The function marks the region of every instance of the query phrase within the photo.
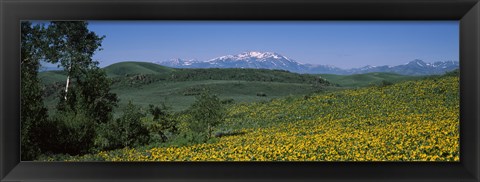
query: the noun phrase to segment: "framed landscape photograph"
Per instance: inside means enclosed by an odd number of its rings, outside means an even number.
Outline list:
[[[433,161],[460,162],[460,120],[459,21],[453,21],[235,21],[22,21],[21,104],[21,161],[320,161]]]
[[[479,36],[480,6],[477,1],[412,1],[407,2],[293,1],[140,1],[103,1],[81,2],[74,1],[2,2],[1,114],[1,181],[8,181],[175,180],[199,181],[204,180],[248,181],[263,180],[358,180],[374,181],[391,180],[476,181],[480,180],[478,142],[478,109]]]

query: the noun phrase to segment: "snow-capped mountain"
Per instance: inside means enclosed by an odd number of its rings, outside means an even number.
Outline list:
[[[373,72],[388,72],[406,75],[426,75],[441,74],[459,68],[459,62],[454,61],[450,61],[427,63],[417,59],[402,65],[392,66],[372,66],[368,65],[360,68],[343,69],[329,65],[321,65],[303,64],[274,52],[266,52],[250,51],[235,55],[229,55],[219,57],[206,61],[174,59],[163,62],[155,62],[158,64],[170,67],[179,68],[244,68],[267,69],[275,69],[291,71],[292,72],[317,74],[321,73],[328,74],[339,74],[343,75],[348,74],[357,74]]]
[[[273,69],[286,70],[296,72],[303,68],[301,64],[297,62],[279,54],[271,52],[257,52],[253,51],[251,52],[246,52],[236,55],[232,55],[224,56],[212,59],[207,61],[209,63],[214,67],[221,68],[246,68],[269,69]]]
[[[165,66],[179,68],[184,67],[188,67],[194,64],[200,63],[202,63],[196,60],[185,60],[178,58],[176,59],[172,59],[168,61],[157,63]]]
[[[454,70],[459,68],[459,62],[451,61],[438,62],[430,63],[425,63],[424,61],[416,59],[407,63],[402,65],[392,66],[368,66],[360,68],[356,68],[348,70],[351,74],[356,74],[374,72],[388,72],[400,74],[405,75],[430,75],[443,74],[446,72]]]
[[[295,61],[288,58],[277,53],[269,52],[260,52],[252,51],[250,52],[244,52],[240,54],[223,56],[208,60],[203,62],[194,60],[184,61],[186,60],[176,59],[164,62],[157,62],[157,64],[177,68],[245,68],[268,69],[275,69],[286,70],[294,72],[298,72],[305,68],[303,65]]]

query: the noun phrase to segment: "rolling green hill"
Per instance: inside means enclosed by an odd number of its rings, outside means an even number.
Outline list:
[[[175,111],[180,111],[189,107],[195,101],[195,96],[200,94],[202,91],[207,90],[217,95],[222,99],[233,103],[246,102],[267,101],[273,98],[277,98],[292,95],[305,95],[314,92],[319,92],[328,90],[333,88],[327,81],[314,75],[298,74],[280,70],[250,69],[220,69],[216,68],[208,69],[177,69],[161,66],[153,63],[137,62],[121,62],[105,67],[104,69],[109,77],[113,79],[112,92],[117,94],[120,100],[119,106],[122,108],[130,101],[134,103],[145,107],[151,104],[158,105],[164,102]],[[61,88],[67,77],[60,71],[55,72],[41,72],[41,78],[44,84],[51,90]],[[50,91],[46,98],[45,102],[49,109],[54,109],[56,95]],[[55,84],[56,87],[48,86]]]
[[[158,65],[158,64],[143,62],[122,62],[114,64],[108,66],[104,68],[108,76],[112,77],[119,76],[131,75],[142,74],[153,74],[168,73],[174,71],[174,69]]]
[[[224,69],[215,68],[203,69],[181,69],[171,68],[152,63],[142,62],[119,62],[103,68],[107,74],[113,81],[112,92],[117,93],[120,99],[120,107],[124,106],[130,100],[137,104],[144,106],[151,104],[159,104],[163,102],[171,106],[173,110],[179,111],[187,108],[194,100],[195,96],[204,90],[208,90],[216,94],[223,99],[235,102],[248,102],[265,101],[290,95],[305,95],[314,92],[321,92],[331,90],[339,90],[332,83],[345,88],[356,87],[361,87],[380,84],[384,81],[392,83],[423,78],[418,76],[408,76],[391,73],[372,73],[352,75],[340,75],[324,74],[314,75],[293,73],[281,70],[249,69],[232,68]],[[54,108],[52,100],[55,96],[53,90],[60,88],[67,78],[63,71],[49,71],[39,73],[39,77],[49,90],[46,101],[49,108]]]
[[[112,91],[121,98],[120,107],[125,106],[129,99],[136,104],[146,107],[150,104],[158,104],[164,102],[175,111],[179,111],[188,108],[194,101],[196,96],[200,94],[203,90],[207,90],[217,95],[222,100],[226,100],[233,99],[233,103],[250,102],[267,101],[273,98],[277,98],[292,95],[305,95],[313,92],[317,92],[327,88],[316,87],[309,84],[293,83],[268,82],[233,80],[205,80],[201,81],[191,81],[173,82],[169,81],[146,85],[141,87],[131,87],[119,89],[117,88]]]
[[[236,104],[229,108],[226,120],[219,126],[218,131],[233,131],[234,135],[222,137],[207,143],[183,145],[172,143],[120,149],[81,156],[75,156],[67,159],[73,161],[89,161],[93,160],[108,161],[295,161],[410,161],[421,162],[460,161],[459,138],[459,109],[460,105],[459,88],[459,77],[454,72],[445,75],[404,82],[387,86],[344,90],[325,94],[313,94],[308,97],[281,98],[261,103]]]
[[[318,75],[332,83],[334,83],[344,87],[362,87],[376,84],[380,84],[383,81],[394,83],[401,81],[412,80],[423,78],[423,76],[411,76],[403,75],[392,73],[368,73],[364,74],[344,75],[323,74]]]
[[[198,69],[178,69],[161,66],[153,63],[135,62],[120,62],[104,68],[108,76],[114,78],[114,82],[118,84],[129,85],[147,84],[159,81],[192,81],[215,80],[233,80],[256,81],[272,82],[293,83],[304,83],[324,85],[328,85],[329,83],[315,75],[299,74],[281,70],[253,69],[230,68],[222,69],[218,68]]]
[[[64,71],[47,71],[45,72],[41,72],[38,74],[38,78],[42,81],[42,83],[47,85],[50,84],[57,82],[65,82],[67,78],[67,77]]]

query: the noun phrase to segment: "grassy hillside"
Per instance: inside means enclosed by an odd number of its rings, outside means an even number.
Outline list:
[[[209,143],[178,146],[128,148],[71,158],[69,160],[142,161],[260,161],[447,161],[459,161],[459,76],[434,77],[413,81],[409,81],[387,86],[370,87],[297,97],[282,98],[263,103],[236,104],[228,109],[228,118],[218,131],[232,130],[238,135],[222,137]]]
[[[401,75],[393,73],[368,73],[364,74],[345,75],[323,74],[319,74],[321,77],[329,81],[329,82],[337,84],[344,87],[362,87],[371,85],[380,84],[384,81],[392,83],[394,83],[407,80],[412,80],[422,78],[422,76],[413,76]]]
[[[272,82],[295,83],[304,83],[324,85],[328,85],[328,82],[314,75],[299,74],[281,70],[253,69],[230,68],[222,69],[217,68],[201,69],[179,69],[171,68],[152,63],[142,62],[119,62],[103,68],[107,74],[108,77],[112,78],[117,82],[135,82],[144,84],[155,81],[184,81],[207,80],[233,80],[256,81]],[[65,81],[66,77],[64,71],[48,71],[46,72],[40,72],[40,78],[47,84],[51,83],[54,81]]]
[[[122,63],[118,63],[110,65],[104,68],[108,76],[112,77],[121,76],[131,75],[146,74],[155,74],[168,73],[174,71],[174,69],[162,66],[157,64],[145,62],[120,62]]]
[[[303,95],[315,92],[325,91],[332,88],[328,82],[313,75],[305,75],[279,70],[251,69],[219,69],[215,68],[209,69],[175,69],[162,66],[153,63],[137,62],[120,62],[104,68],[107,74],[113,81],[112,92],[117,94],[120,99],[120,109],[124,107],[129,101],[145,107],[151,104],[158,105],[164,102],[168,106],[175,111],[180,111],[189,107],[194,101],[196,96],[205,90],[207,90],[217,95],[222,99],[226,100],[230,100],[235,103],[246,102],[267,101],[271,99],[291,95]],[[64,84],[66,77],[63,72],[58,71],[54,72],[42,72],[41,77],[49,93],[45,102],[48,108],[53,109],[55,106],[55,94],[50,90],[59,90]]]
[[[259,69],[241,69],[237,68],[221,69],[216,68],[206,69],[177,69],[165,67],[157,64],[144,62],[120,62],[103,68],[107,74],[113,81],[112,92],[117,93],[120,99],[120,109],[130,100],[137,104],[144,106],[151,104],[157,105],[164,102],[175,111],[186,109],[194,100],[195,96],[203,90],[209,90],[218,95],[222,99],[231,99],[235,102],[244,102],[267,101],[271,99],[292,95],[303,95],[335,89],[330,83],[338,84],[343,87],[362,87],[380,83],[386,81],[393,83],[401,81],[417,79],[422,77],[407,76],[390,73],[372,73],[353,75],[335,75],[327,74],[313,75],[292,73],[287,71]],[[54,91],[65,85],[66,76],[63,71],[40,72],[40,77],[47,87],[48,93],[46,103],[49,108],[53,109],[56,104]],[[257,94],[264,94],[264,96],[257,96]]]
[[[309,84],[292,83],[270,82],[247,81],[237,80],[205,80],[203,81],[164,82],[161,82],[136,88],[131,87],[113,90],[121,99],[120,105],[121,107],[125,106],[129,99],[131,100],[136,104],[144,106],[148,106],[148,104],[156,104],[164,102],[175,111],[179,111],[185,109],[193,103],[196,96],[200,94],[203,90],[208,90],[212,93],[215,93],[221,100],[233,99],[233,102],[237,103],[246,102],[267,101],[273,98],[277,98],[292,95],[303,95],[322,90],[328,88],[323,88],[315,87]],[[263,96],[259,96],[260,93],[266,94]]]
[[[43,82],[41,83],[47,84],[45,85],[56,83],[54,82],[58,82],[62,83],[66,81],[67,77],[64,71],[48,71],[44,72],[39,72],[38,78]]]

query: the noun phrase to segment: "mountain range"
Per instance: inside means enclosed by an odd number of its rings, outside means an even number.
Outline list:
[[[358,74],[376,72],[384,72],[395,73],[405,75],[432,75],[441,74],[459,68],[459,62],[455,61],[440,61],[432,63],[426,63],[423,61],[417,59],[402,65],[392,66],[372,66],[368,65],[363,67],[358,68],[344,69],[328,65],[323,65],[303,64],[285,56],[272,52],[265,52],[251,51],[249,52],[245,52],[235,55],[228,55],[219,57],[205,61],[192,60],[174,59],[168,61],[154,62],[161,65],[176,68],[245,68],[268,69],[286,70],[291,72],[315,74],[336,74],[343,75]]]

